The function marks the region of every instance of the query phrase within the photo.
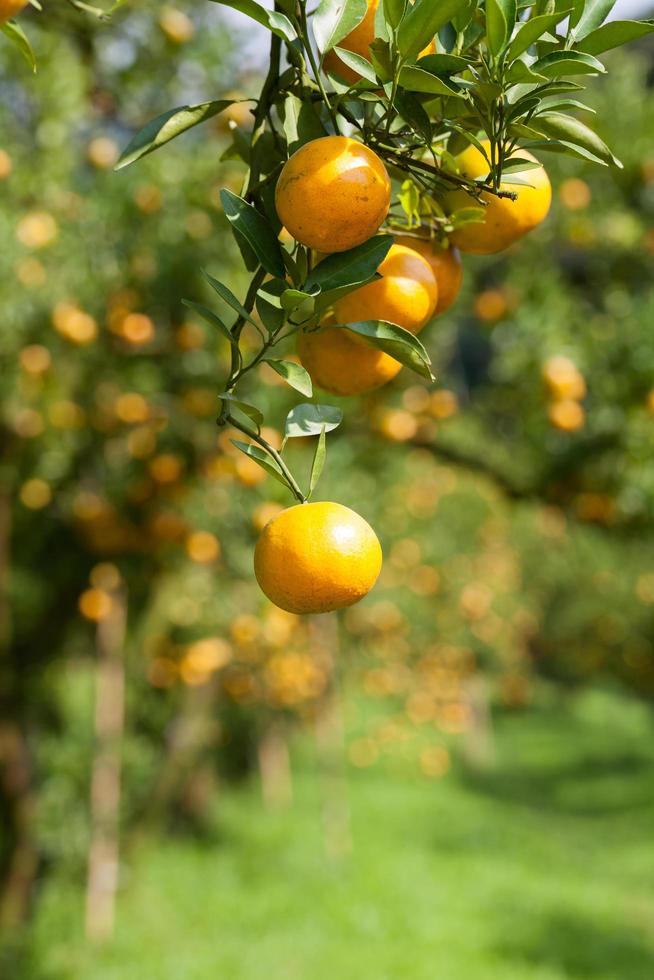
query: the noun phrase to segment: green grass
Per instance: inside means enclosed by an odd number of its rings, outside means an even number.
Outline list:
[[[570,706],[502,717],[497,721],[498,761],[495,771],[473,776],[460,766],[436,782],[381,765],[347,774],[354,851],[338,860],[326,856],[321,817],[325,788],[316,772],[309,743],[298,746],[294,806],[285,813],[264,811],[255,785],[226,795],[218,810],[213,841],[170,838],[147,844],[127,870],[115,941],[99,951],[89,949],[80,937],[81,894],[53,876],[43,891],[33,935],[29,980],[558,980],[649,980],[654,971],[654,724],[644,707],[595,692]]]

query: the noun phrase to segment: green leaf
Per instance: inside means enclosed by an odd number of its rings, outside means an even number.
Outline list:
[[[392,236],[378,235],[348,251],[330,254],[314,268],[304,285],[305,291],[314,292],[318,286],[323,293],[344,287],[356,287],[369,281],[374,275],[393,244]]]
[[[334,430],[342,422],[343,414],[339,408],[333,406],[321,404],[301,403],[290,411],[286,420],[285,433],[288,438],[304,437],[320,434],[323,429],[327,432]]]
[[[254,422],[258,430],[263,425],[264,419],[263,413],[253,405],[238,399],[230,393],[223,393],[219,396],[222,401],[226,401],[238,409]]]
[[[327,133],[313,104],[305,100],[300,100],[297,96],[290,94],[284,101],[284,131],[287,141],[289,154],[293,153],[303,145],[314,139],[324,137]]]
[[[114,169],[119,170],[152,152],[184,132],[221,112],[233,104],[233,100],[219,100],[192,105],[188,105],[168,110],[150,121],[134,136],[122,153]]]
[[[1,25],[0,28],[18,50],[31,68],[33,72],[36,72],[36,59],[29,40],[20,26],[12,20]]]
[[[581,16],[571,32],[570,38],[574,42],[586,36],[602,24],[615,5],[616,0],[585,0],[582,10]]]
[[[577,50],[593,55],[599,54],[646,35],[654,31],[654,21],[645,21],[619,20],[621,21],[613,21],[603,25],[587,34],[577,45]]]
[[[347,36],[363,19],[367,11],[366,0],[321,0],[312,18],[312,25],[317,47],[322,59],[327,52]]]
[[[432,133],[431,122],[428,114],[417,96],[403,89],[397,88],[395,106],[399,114],[423,139],[426,145],[430,145],[432,141]]]
[[[604,66],[596,59],[590,55],[578,51],[558,50],[549,53],[532,65],[532,70],[549,78],[564,76],[586,74],[600,74],[605,72]]]
[[[204,277],[215,292],[241,317],[257,328],[258,325],[230,289],[224,284],[219,281],[204,270],[201,270]]]
[[[256,256],[262,267],[273,276],[283,277],[285,273],[284,263],[280,244],[273,230],[266,219],[251,205],[228,189],[222,189],[220,195],[224,211],[237,237],[241,237]]]
[[[253,19],[284,40],[293,41],[297,35],[292,23],[282,12],[267,10],[253,0],[214,0],[222,5],[227,6],[240,12]]]
[[[309,492],[309,498],[316,487],[324,468],[326,456],[326,427],[323,425],[320,432],[313,459],[310,477]]]
[[[310,399],[313,395],[313,390],[311,378],[307,371],[300,365],[292,361],[273,359],[265,359],[265,362],[293,388]]]
[[[448,218],[453,229],[460,228],[470,224],[476,224],[485,221],[485,208],[479,207],[468,207],[459,209],[451,214]]]
[[[348,330],[361,338],[370,345],[385,352],[420,375],[430,380],[434,380],[430,367],[431,363],[428,353],[418,338],[414,335],[400,326],[380,320],[367,320],[344,324],[335,324],[334,327]]]
[[[521,55],[545,33],[555,26],[568,14],[570,10],[565,10],[530,18],[519,27],[509,45],[507,52],[507,58],[510,62]]]
[[[470,59],[450,54],[428,54],[418,59],[417,66],[435,75],[448,75],[460,71],[464,71],[470,63]]]
[[[247,456],[256,462],[270,475],[283,485],[288,487],[288,483],[276,461],[267,453],[262,449],[254,445],[242,442],[239,440],[231,439],[232,444]]]
[[[552,112],[540,115],[533,121],[533,125],[548,136],[564,142],[569,143],[587,150],[604,163],[622,168],[622,164],[616,158],[607,146],[594,131],[577,119],[562,113]]]
[[[401,71],[399,77],[399,83],[407,90],[437,95],[442,95],[458,97],[464,97],[466,94],[441,77],[424,70],[416,66],[405,66]]]
[[[403,17],[407,6],[407,0],[383,0],[383,11],[386,21],[392,28],[396,28],[399,24]]]
[[[333,49],[342,62],[360,75],[368,81],[376,84],[377,76],[372,63],[362,56],[356,53],[337,46]]]
[[[539,83],[546,80],[546,76],[533,72],[529,66],[524,61],[517,59],[512,63],[505,76],[506,81],[510,83]]]
[[[467,0],[417,0],[404,17],[398,29],[397,40],[400,52],[406,59],[415,59],[424,48],[431,42],[442,26],[467,7]]]
[[[282,326],[286,316],[279,306],[273,305],[263,296],[258,293],[256,301],[257,310],[262,321],[269,333],[276,333]]]
[[[536,115],[548,112],[559,111],[563,109],[572,109],[587,112],[592,114],[596,114],[596,110],[582,103],[578,100],[572,99],[557,99],[555,96],[551,101],[547,99],[542,100],[539,104],[538,111]]]
[[[229,342],[231,346],[238,350],[238,344],[228,328],[218,316],[211,310],[203,305],[183,298],[182,302],[186,307],[195,311],[204,319],[212,325],[216,327]]]
[[[293,323],[301,323],[306,321],[313,315],[316,301],[314,296],[303,291],[291,288],[285,290],[280,299],[281,308],[289,314],[289,320]]]
[[[478,0],[464,0],[462,7],[452,19],[452,25],[455,35],[466,31],[472,20],[476,12]],[[480,37],[483,30],[479,25],[474,25],[478,28]],[[466,48],[468,46],[464,43],[463,47]]]
[[[403,210],[409,222],[410,226],[419,225],[421,220],[420,211],[420,194],[413,180],[407,179],[402,184],[398,195],[398,199]]]
[[[486,31],[489,48],[494,57],[498,57],[502,52],[515,24],[516,14],[516,0],[486,0]]]

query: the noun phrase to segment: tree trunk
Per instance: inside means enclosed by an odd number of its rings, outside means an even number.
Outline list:
[[[262,795],[265,806],[270,809],[287,809],[292,801],[292,774],[284,724],[278,720],[272,722],[266,729],[259,740],[257,747],[257,753]]]

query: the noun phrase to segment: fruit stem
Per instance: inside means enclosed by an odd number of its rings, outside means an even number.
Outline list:
[[[265,438],[253,429],[238,420],[228,412],[225,416],[224,420],[222,424],[230,424],[247,436],[259,445],[273,458],[287,482],[289,488],[293,494],[300,503],[306,503],[306,497],[302,492],[299,486],[279,452],[270,445]]]

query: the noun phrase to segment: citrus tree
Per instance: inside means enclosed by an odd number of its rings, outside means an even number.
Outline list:
[[[613,3],[596,0],[572,4],[489,0],[483,6],[472,0],[323,0],[312,10],[306,0],[278,0],[271,12],[252,0],[229,0],[223,4],[251,17],[270,32],[269,68],[260,93],[246,101],[253,119],[249,133],[237,127],[226,156],[241,160],[247,168],[240,194],[223,188],[220,198],[251,279],[244,298],[207,273],[221,306],[220,312],[186,301],[218,330],[230,348],[230,368],[220,390],[219,426],[233,426],[247,438],[234,444],[284,485],[299,504],[308,503],[325,462],[325,435],[341,423],[341,409],[313,397],[314,386],[332,394],[355,395],[385,384],[403,365],[432,381],[430,356],[416,334],[455,299],[461,275],[457,251],[488,255],[506,248],[544,221],[550,206],[551,185],[532,149],[566,153],[612,167],[621,166],[609,148],[579,116],[586,108],[579,98],[583,79],[606,71],[597,56],[653,29],[649,22],[605,21]],[[265,528],[257,548],[254,567],[263,590],[275,603],[293,612],[322,612],[356,602],[372,588],[382,560],[373,531],[356,515],[330,503],[289,510]],[[117,165],[125,167],[206,119],[234,108],[234,100],[220,99],[170,110],[147,124],[128,145]],[[308,400],[297,404],[286,418],[284,443],[278,450],[262,434],[263,414],[250,399],[256,388],[250,374],[264,362]],[[308,486],[291,469],[284,454],[287,439],[317,437]],[[245,355],[240,341],[246,323],[260,332],[257,351]],[[300,362],[276,355],[290,338],[296,341]]]

